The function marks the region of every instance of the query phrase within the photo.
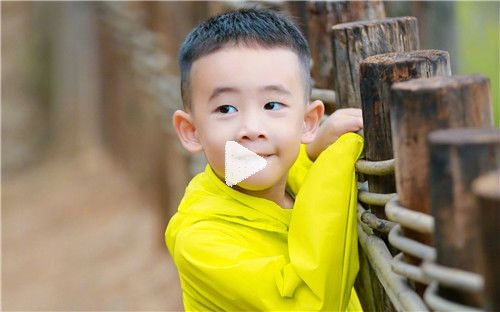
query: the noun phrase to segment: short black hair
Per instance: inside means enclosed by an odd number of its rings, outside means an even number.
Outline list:
[[[310,50],[306,40],[300,31],[289,18],[280,13],[266,9],[250,8],[245,8],[228,12],[212,17],[195,27],[188,35],[180,47],[178,60],[180,69],[181,81],[181,93],[185,108],[190,109],[189,75],[193,62],[202,57],[223,48],[227,43],[241,44],[251,46],[255,45],[266,48],[288,48],[298,55],[301,68],[304,72],[305,90],[306,98],[309,98],[311,90],[310,65]]]

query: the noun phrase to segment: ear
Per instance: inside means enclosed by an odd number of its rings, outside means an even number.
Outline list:
[[[319,100],[315,100],[306,107],[306,111],[304,115],[304,119],[302,135],[302,143],[306,144],[312,142],[315,137],[321,120],[324,114],[324,106],[323,102]]]
[[[173,115],[173,124],[178,136],[181,143],[185,149],[192,153],[196,153],[202,151],[202,146],[199,140],[194,123],[190,114],[185,112],[181,110],[177,110]]]

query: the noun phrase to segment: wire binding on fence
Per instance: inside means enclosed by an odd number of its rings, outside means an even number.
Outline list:
[[[394,273],[391,268],[390,264],[392,256],[383,240],[376,235],[372,235],[363,228],[363,222],[358,222],[358,236],[360,244],[376,274],[391,301],[397,311],[429,311],[422,299],[411,287],[405,278]],[[367,212],[360,203],[358,206],[358,218]]]
[[[396,194],[382,194],[369,192],[367,182],[358,184],[358,226],[360,243],[391,301],[397,310],[413,310],[426,311],[430,309],[442,311],[466,311],[479,312],[479,309],[450,301],[439,296],[437,292],[439,285],[476,293],[482,291],[484,286],[483,278],[478,274],[446,267],[436,264],[436,252],[435,248],[406,237],[401,230],[401,226],[423,233],[432,234],[434,230],[434,218],[429,215],[403,207],[400,203]],[[360,160],[356,163],[356,172],[367,175],[385,175],[394,173],[394,159],[386,161],[376,162]],[[380,219],[369,211],[364,209],[361,204],[385,206],[385,212],[389,220]],[[374,231],[389,233],[388,240],[391,245],[401,251],[396,256],[392,257],[382,239],[374,235]],[[405,281],[414,281],[428,285],[422,299]],[[422,259],[422,264],[418,266],[405,262],[404,253]],[[401,296],[395,295],[403,293],[411,300],[404,302]],[[380,260],[385,257],[389,259],[384,262]],[[390,273],[386,270],[390,267]]]
[[[391,264],[392,270],[396,273],[400,275],[408,278],[411,280],[419,282],[423,284],[429,284],[431,281],[427,275],[423,271],[420,267],[410,264],[409,264],[403,260],[404,254],[399,252],[393,259]]]
[[[368,205],[373,205],[384,206],[390,198],[396,194],[384,194],[369,192],[367,182],[363,183],[358,183],[358,200],[362,203]],[[374,214],[369,211],[364,211],[363,215],[359,217],[362,223],[368,226],[372,229],[382,233],[388,233],[396,223],[383,219],[379,218]]]
[[[432,216],[405,208],[400,205],[399,201],[397,196],[395,196],[389,200],[385,206],[385,212],[388,218],[393,221],[400,224],[405,227],[410,228],[421,233],[433,233],[434,229],[434,219]]]
[[[434,261],[436,257],[436,252],[435,248],[426,245],[409,238],[405,237],[401,230],[401,226],[423,233],[427,233],[432,234],[434,230],[434,218],[426,214],[408,209],[400,205],[398,197],[394,196],[389,200],[385,206],[385,211],[388,219],[398,224],[390,230],[388,238],[390,244],[399,250],[403,252],[395,256],[392,262],[392,269],[397,273],[411,280],[428,285],[432,280],[423,272],[422,267],[406,262],[403,254],[411,255],[419,259],[430,261]]]
[[[424,262],[422,265],[422,269],[425,275],[426,275],[431,279],[437,281],[441,285],[454,288],[455,289],[462,290],[473,293],[480,293],[484,288],[484,282],[483,277],[479,274],[475,273],[447,267],[440,265],[436,263],[428,262]]]
[[[392,232],[397,223],[387,220],[379,218],[369,211],[364,209],[361,203],[369,205],[385,206],[396,194],[384,194],[369,192],[367,182],[358,184],[358,232],[360,244],[376,274],[396,310],[401,311],[429,311],[423,300],[412,288],[407,281],[406,276],[398,274],[391,268],[392,256],[387,247],[386,243],[379,237],[374,235],[374,231],[380,232],[386,234]],[[382,161],[376,162],[363,160],[359,160],[356,164],[356,172],[369,175],[387,175],[394,173],[394,160]]]
[[[426,289],[424,293],[424,299],[426,304],[432,309],[436,311],[440,311],[453,312],[457,311],[470,312],[482,312],[483,310],[477,308],[464,305],[448,300],[439,296],[437,292],[438,288],[438,282],[433,280]]]
[[[394,159],[382,161],[369,161],[360,159],[355,163],[355,168],[358,173],[370,175],[387,175],[394,172]],[[362,203],[367,205],[384,206],[395,195],[394,193],[388,194],[375,193],[369,191],[367,182],[358,184],[358,200]],[[388,220],[382,219],[366,210],[360,218],[361,222],[372,229],[382,233],[388,233],[394,227],[395,223]]]
[[[370,212],[365,210],[359,218],[361,222],[369,227],[370,229],[375,230],[382,233],[389,233],[389,232],[396,224],[390,221],[383,219],[377,217],[377,216]]]
[[[358,194],[358,200],[364,204],[380,206],[385,206],[386,204],[391,198],[395,196],[395,193],[387,194],[375,193],[367,191],[361,190],[360,190]]]
[[[370,161],[361,159],[356,162],[355,167],[357,172],[368,175],[372,175],[379,176],[388,175],[394,173],[395,167],[395,159],[391,159],[382,161]]]
[[[424,244],[408,238],[402,234],[400,224],[398,224],[394,227],[393,227],[389,234],[389,241],[391,245],[402,251],[406,254],[408,254],[423,260],[431,261],[435,261],[436,257],[436,253],[435,249]]]
[[[392,228],[389,234],[389,242],[391,245],[405,253],[423,260],[421,266],[415,266],[404,261],[403,252],[393,257],[392,268],[394,272],[411,280],[419,282],[423,284],[428,285],[424,295],[424,300],[431,309],[442,311],[482,311],[475,307],[471,307],[456,303],[439,296],[437,289],[440,284],[455,289],[476,293],[483,290],[483,279],[479,274],[442,266],[435,263],[436,259],[436,250],[434,248],[405,237],[401,231],[402,226],[424,233],[432,234],[434,229],[434,217],[418,212],[410,210],[400,205],[397,197],[393,197],[386,205],[386,215],[393,221],[397,222],[396,226]]]

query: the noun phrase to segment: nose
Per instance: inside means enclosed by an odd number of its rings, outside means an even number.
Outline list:
[[[241,119],[241,123],[238,135],[238,139],[244,141],[254,141],[260,139],[265,139],[267,136],[266,132],[264,129],[264,122],[261,116],[255,113],[249,113],[244,114]]]

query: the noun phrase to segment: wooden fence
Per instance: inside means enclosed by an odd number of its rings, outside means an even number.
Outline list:
[[[331,42],[330,56],[324,57],[329,52],[322,50],[322,59],[313,60],[317,67],[323,68],[321,61],[332,59],[333,80],[329,87],[335,91],[335,107],[359,107],[363,109],[365,148],[365,159],[358,164],[358,171],[363,174],[364,180],[360,187],[359,228],[361,269],[356,285],[364,308],[369,311],[414,310],[498,310],[499,275],[493,263],[498,251],[498,244],[494,238],[493,229],[500,228],[498,218],[491,218],[500,208],[499,173],[488,173],[500,167],[500,130],[493,128],[492,107],[488,79],[480,75],[452,75],[448,51],[420,50],[417,19],[413,17],[381,18],[374,20],[357,16],[362,20],[332,25],[329,20],[323,23],[330,28],[321,39],[309,33],[316,43]],[[315,13],[310,18],[332,14],[328,10],[341,10],[342,3],[337,3],[335,8],[312,6]],[[483,174],[490,174],[476,182],[473,192],[472,183]],[[364,5],[380,6],[377,2],[369,2]]]
[[[360,249],[360,272],[355,286],[366,311],[446,310],[500,310],[500,274],[494,262],[500,247],[494,231],[500,228],[500,170],[500,130],[493,128],[492,107],[488,79],[480,75],[454,75],[451,71],[449,52],[439,50],[421,50],[417,18],[409,16],[386,18],[383,2],[377,1],[339,2],[265,2],[275,9],[287,10],[296,20],[308,38],[312,53],[313,98],[323,99],[327,104],[327,113],[343,107],[363,108],[365,147],[365,158],[356,165],[361,178],[359,184],[358,226]],[[103,40],[105,45],[114,35],[115,45],[151,56],[137,61],[143,67],[148,68],[148,61],[153,60],[148,77],[169,82],[154,70],[158,56],[148,50],[148,44],[156,45],[154,30],[162,28],[153,20],[149,28],[135,28],[145,36],[142,45],[127,36],[137,21],[122,14],[123,5],[109,4],[102,9],[108,18]],[[113,147],[119,150],[127,149],[121,143],[126,136],[118,129],[109,129]],[[207,11],[213,13],[232,8],[236,4],[229,2],[208,4]],[[161,151],[158,163],[169,157],[181,160],[186,156],[174,149],[168,153]],[[127,116],[126,108],[117,102],[128,100],[110,94],[110,107],[125,109],[122,115]],[[167,168],[162,164],[162,171],[173,170],[184,181],[188,175],[185,168]],[[176,95],[160,88],[156,84],[153,94],[165,94],[175,101]],[[108,55],[108,62],[120,62],[115,55]],[[171,139],[167,131],[159,140]],[[108,119],[117,114],[108,112]]]

